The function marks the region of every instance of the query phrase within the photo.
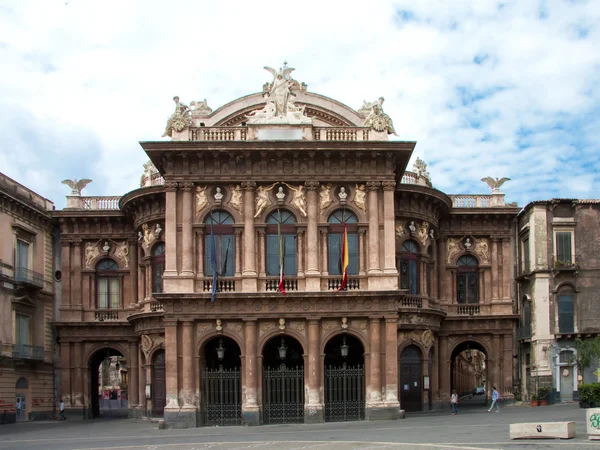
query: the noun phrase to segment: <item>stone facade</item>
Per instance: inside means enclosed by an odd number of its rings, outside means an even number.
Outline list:
[[[453,386],[476,387],[455,378],[471,360],[464,357],[471,348],[483,354],[472,381],[496,386],[504,396],[512,397],[514,365],[514,329],[518,317],[513,297],[514,220],[520,208],[506,203],[497,188],[491,195],[449,196],[433,188],[422,160],[414,173],[405,170],[416,143],[387,140],[396,131],[382,108],[383,99],[364,105],[358,112],[336,101],[313,93],[290,78],[288,85],[294,99],[286,104],[280,81],[268,82],[263,93],[246,96],[213,111],[206,105],[190,111],[178,98],[165,132],[172,140],[140,143],[150,159],[142,179],[141,187],[119,198],[81,198],[69,208],[53,213],[61,229],[62,301],[57,325],[61,344],[61,389],[70,409],[98,414],[98,394],[86,387],[95,385],[98,364],[108,355],[121,355],[128,361],[129,407],[133,415],[164,415],[168,427],[187,427],[213,423],[245,423],[316,422],[345,419],[339,408],[351,408],[357,419],[399,418],[406,411],[446,408]],[[231,383],[234,398],[220,401],[230,412],[215,419],[211,409],[215,395],[226,395],[212,384],[214,378]],[[339,376],[352,378],[358,387],[351,392],[352,402],[339,403],[332,388]],[[346,235],[350,261],[344,289],[339,260]],[[287,411],[277,400],[281,380],[295,385],[284,392],[295,411]],[[278,271],[284,261],[284,279]]]
[[[6,176],[0,173],[0,234],[2,238],[0,245],[0,420],[11,422],[52,418],[57,406],[54,385],[55,337],[52,327],[54,311],[53,221],[51,215],[54,206],[51,202]]]
[[[519,257],[517,274],[518,292],[521,320],[517,335],[519,342],[519,378],[524,396],[530,397],[542,386],[552,389],[551,402],[578,400],[577,386],[581,383],[597,381],[597,377],[592,373],[595,367],[589,367],[583,374],[579,372],[576,362],[577,351],[574,345],[575,338],[588,339],[600,334],[598,293],[600,289],[597,273],[599,269],[600,234],[597,229],[600,218],[600,200],[553,199],[546,201],[538,201],[528,204],[518,216]]]

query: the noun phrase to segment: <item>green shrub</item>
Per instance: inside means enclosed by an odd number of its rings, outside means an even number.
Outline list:
[[[550,389],[546,387],[540,387],[538,390],[538,399],[541,400],[547,400],[550,393]]]
[[[584,403],[588,403],[592,406],[600,406],[600,383],[589,383],[580,385],[578,389],[579,393],[580,401]]]

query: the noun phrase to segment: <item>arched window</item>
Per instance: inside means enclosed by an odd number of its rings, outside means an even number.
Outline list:
[[[165,267],[165,244],[162,242],[154,246],[152,253],[152,292],[157,293],[163,293],[163,274]]]
[[[457,303],[479,303],[479,291],[478,287],[479,281],[479,271],[478,260],[474,257],[470,255],[463,255],[457,262],[458,267],[457,274],[457,279],[456,283],[457,287]]]
[[[97,305],[98,309],[118,309],[120,306],[121,289],[120,288],[121,280],[117,271],[119,268],[116,262],[107,258],[100,260],[96,266],[97,276]]]
[[[224,211],[213,211],[206,217],[205,224],[205,245],[204,250],[205,256],[204,263],[204,267],[205,276],[210,277],[213,275],[213,261],[216,265],[218,274],[225,277],[233,277],[235,273],[235,256],[234,221],[232,216],[228,213]],[[214,240],[214,247],[216,255],[212,258],[213,238]]]
[[[558,293],[558,325],[559,333],[574,333],[575,313],[574,303],[575,299],[575,293],[571,286],[563,286]]]
[[[407,240],[402,245],[400,249],[400,258],[399,262],[400,272],[400,289],[406,290],[411,294],[419,294],[419,280],[418,259],[419,247],[413,240]]]
[[[296,221],[294,216],[289,212],[285,210],[279,210],[269,215],[266,221],[267,225],[266,230],[266,271],[267,275],[272,276],[279,275],[280,271],[280,254],[279,231],[281,234],[281,249],[283,260],[283,267],[285,275],[293,276],[297,275],[297,268]]]
[[[347,233],[349,264],[347,270],[348,275],[354,275],[358,274],[359,266],[358,229],[357,227],[358,219],[352,212],[344,210],[338,210],[329,216],[328,241],[328,271],[330,275],[342,275],[342,246],[344,226],[345,224]]]

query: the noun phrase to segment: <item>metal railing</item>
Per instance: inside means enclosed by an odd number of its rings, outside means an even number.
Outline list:
[[[20,344],[15,344],[13,347],[13,358],[27,359],[32,360],[44,360],[44,347],[35,346]]]
[[[42,274],[36,272],[23,267],[16,267],[14,270],[14,281],[17,282],[31,285],[36,287],[43,288],[44,282],[44,278]]]

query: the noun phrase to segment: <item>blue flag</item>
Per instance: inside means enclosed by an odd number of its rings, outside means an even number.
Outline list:
[[[212,287],[211,298],[211,302],[214,302],[217,290],[218,265],[217,261],[216,240],[214,234],[213,225],[214,219],[211,215],[211,237],[210,258],[211,266],[213,273]]]

